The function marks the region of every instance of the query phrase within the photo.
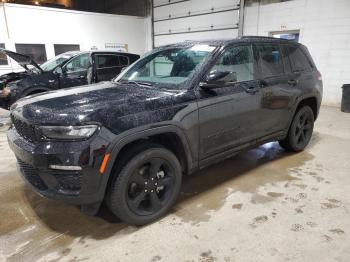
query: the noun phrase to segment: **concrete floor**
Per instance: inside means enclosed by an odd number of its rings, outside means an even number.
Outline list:
[[[310,145],[305,152],[297,154],[287,154],[274,142],[242,154],[185,179],[180,200],[169,214],[161,220],[150,225],[138,228],[126,225],[113,218],[105,208],[98,217],[90,217],[83,214],[77,207],[61,204],[41,198],[25,186],[16,169],[14,156],[8,148],[4,132],[0,134],[0,260],[17,261],[276,261],[350,261],[350,114],[340,113],[339,109],[323,107]]]

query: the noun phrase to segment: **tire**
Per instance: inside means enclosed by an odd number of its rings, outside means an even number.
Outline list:
[[[175,203],[180,191],[182,179],[182,169],[179,161],[175,155],[170,151],[159,145],[152,144],[151,148],[147,148],[131,157],[129,161],[123,166],[119,173],[113,174],[114,176],[108,191],[106,202],[111,212],[123,221],[129,224],[140,226],[151,222],[163,216]]]
[[[297,112],[294,117],[290,127],[288,131],[287,137],[283,140],[279,141],[280,146],[288,151],[297,152],[303,151],[309,143],[312,136],[314,125],[314,115],[312,109],[308,106],[302,106]]]

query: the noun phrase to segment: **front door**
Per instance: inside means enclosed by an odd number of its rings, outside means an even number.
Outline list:
[[[60,78],[60,88],[72,87],[77,86],[85,85],[91,83],[91,79],[89,80],[91,77],[92,64],[90,59],[90,55],[91,54],[87,53],[86,54],[82,54],[77,56],[72,59],[62,67],[62,74]]]
[[[226,48],[210,70],[208,76],[218,72],[229,73],[229,78],[225,77],[225,82],[216,88],[208,90],[199,87],[199,100],[198,104],[199,110],[200,137],[199,138],[201,147],[199,157],[202,161],[209,161],[219,154],[229,154],[236,149],[251,143],[255,143],[256,135],[256,113],[260,106],[259,92],[260,88],[257,80],[255,80],[255,66],[252,49],[251,45],[238,45]]]

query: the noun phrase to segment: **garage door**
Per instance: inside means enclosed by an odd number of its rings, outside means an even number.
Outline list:
[[[154,45],[157,46],[188,40],[198,40],[218,38],[233,38],[238,36],[239,10],[239,4],[240,0],[153,0],[153,19],[154,41]]]

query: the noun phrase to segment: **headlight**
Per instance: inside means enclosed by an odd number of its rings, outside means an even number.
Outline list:
[[[41,126],[40,128],[42,132],[42,135],[46,138],[52,139],[67,140],[82,139],[86,139],[92,136],[98,128],[98,126],[96,125],[88,125],[84,126]]]

